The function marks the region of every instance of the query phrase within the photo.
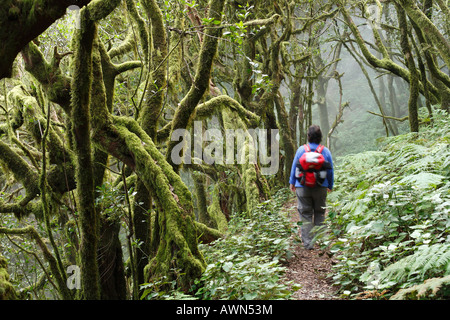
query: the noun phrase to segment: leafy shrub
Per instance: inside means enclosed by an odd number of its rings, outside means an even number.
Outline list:
[[[167,276],[163,276],[159,279],[153,279],[151,282],[142,284],[140,288],[142,292],[140,299],[145,300],[196,300],[193,296],[180,291],[177,287],[177,281],[175,280],[169,281]],[[180,270],[174,270],[179,271]]]
[[[143,292],[142,299],[192,299],[213,300],[217,299],[230,300],[248,300],[289,299],[299,287],[295,284],[286,280],[285,275],[286,268],[281,264],[291,256],[290,248],[293,238],[297,233],[296,226],[291,223],[290,218],[282,206],[291,195],[289,189],[282,189],[275,194],[272,199],[261,204],[251,213],[234,213],[229,222],[226,236],[209,244],[201,244],[200,248],[208,265],[201,277],[197,279],[189,294],[182,293],[177,290],[176,280],[170,282],[164,278],[142,285]]]
[[[427,280],[422,284],[416,285],[406,289],[402,289],[391,298],[393,300],[417,300],[440,299],[447,299],[450,295],[450,275],[442,278],[432,278]]]
[[[262,203],[253,213],[235,213],[229,223],[229,235],[209,245],[202,245],[201,247],[208,265],[203,275],[197,282],[198,288],[195,295],[202,299],[243,299],[247,300],[258,299],[262,300],[273,299],[289,299],[298,287],[294,284],[285,280],[285,268],[280,264],[290,257],[290,246],[294,228],[286,212],[281,210],[281,206],[287,199],[288,191],[282,189],[269,201]]]
[[[435,109],[434,124],[421,128],[421,133],[411,133],[389,138],[380,139],[380,150],[345,156],[336,169],[336,189],[329,197],[329,221],[331,232],[322,235],[322,245],[329,248],[338,261],[334,269],[333,281],[341,287],[341,291],[352,296],[364,290],[388,290],[387,297],[393,294],[399,289],[419,284],[430,277],[442,277],[448,274],[448,250],[450,243],[450,150],[449,145],[450,135],[448,114]],[[436,260],[429,259],[432,254]]]
[[[413,254],[406,257],[387,267],[380,275],[380,282],[387,287],[392,284],[394,285],[399,282],[412,282],[411,279],[418,279],[413,282],[421,282],[428,278],[444,273],[444,276],[450,275],[450,243],[438,243],[430,246],[426,245],[420,246],[418,250]]]

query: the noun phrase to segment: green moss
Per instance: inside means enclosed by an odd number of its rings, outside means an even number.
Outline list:
[[[118,125],[124,126],[131,132],[137,136],[142,142],[142,146],[149,156],[153,158],[166,176],[169,183],[172,187],[174,192],[177,196],[180,204],[186,212],[193,212],[192,198],[192,194],[179,176],[165,159],[163,154],[159,151],[147,133],[141,128],[137,122],[130,118],[122,117],[114,117],[114,122]]]
[[[48,172],[48,179],[53,191],[61,194],[67,192],[67,187],[66,180],[73,181],[73,164],[72,160],[73,156],[72,152],[65,146],[60,137],[60,133],[57,128],[50,126],[48,135],[47,148],[48,156],[50,165],[55,165],[50,168]],[[9,92],[8,97],[9,102],[14,105],[19,109],[23,119],[23,125],[27,131],[31,133],[36,143],[40,145],[42,141],[41,130],[47,121],[35,98],[28,95],[22,86],[16,86]],[[19,140],[12,136],[12,141],[21,148],[33,166],[29,166],[30,173],[25,174],[33,181],[36,180],[36,174],[33,172],[34,168],[39,169],[37,162],[38,157],[33,153]],[[24,164],[17,166],[13,164],[14,170],[23,170]],[[8,162],[15,158],[18,160],[18,157],[9,157]],[[28,186],[34,186],[32,181]],[[35,191],[31,190],[30,194]]]
[[[240,160],[240,172],[241,170],[243,188],[246,199],[246,208],[247,212],[251,212],[259,204],[261,200],[265,200],[269,198],[269,189],[266,181],[257,168],[259,167],[255,161],[257,159],[252,159],[256,153],[255,145],[252,143],[253,139],[248,131],[244,130],[246,132],[247,136],[242,147],[242,155],[243,159]],[[242,128],[246,129],[246,127],[242,120],[235,114],[225,110],[223,113],[223,118],[225,129],[233,129]]]
[[[423,12],[416,4],[413,0],[402,0],[398,2],[406,12],[411,19],[423,30],[426,37],[430,39],[432,43],[436,48],[449,69],[450,67],[450,45],[446,38],[441,34],[439,30],[436,26]]]
[[[0,140],[0,160],[5,167],[11,172],[13,173],[15,179],[21,183],[22,183],[26,190],[28,196],[33,198],[40,193],[38,183],[38,176],[31,166],[15,152],[10,148],[7,144]]]
[[[112,59],[115,57],[121,56],[131,51],[136,47],[136,43],[134,35],[132,30],[130,30],[127,34],[126,38],[118,46],[111,48],[108,52],[108,56]]]
[[[199,55],[195,77],[191,87],[187,95],[183,98],[175,112],[174,118],[172,121],[172,129],[171,134],[177,129],[183,129],[187,128],[188,124],[197,105],[209,87],[213,61],[216,55],[218,43],[222,30],[221,28],[210,28],[206,30]],[[210,5],[208,18],[214,20],[221,21],[224,3],[224,0],[211,0]],[[166,160],[175,168],[175,172],[179,170],[179,165],[176,165],[171,162],[171,156],[173,148],[177,145],[177,142],[170,139],[168,145],[168,149],[166,155]]]
[[[13,213],[17,219],[21,219],[28,216],[34,214],[37,220],[42,220],[43,215],[42,212],[42,207],[39,203],[29,202],[32,200],[31,197],[26,197],[17,203],[6,203],[0,199],[0,212],[5,213]]]
[[[244,123],[246,127],[256,127],[260,121],[260,117],[254,113],[246,109],[239,103],[234,99],[226,95],[220,95],[222,96],[215,97],[211,99],[206,102],[201,104],[196,107],[191,119],[200,120],[210,118],[213,114],[217,113],[221,113],[226,109],[233,112],[237,114]]]
[[[147,24],[143,18],[142,18],[137,10],[134,0],[126,0],[127,9],[133,23],[137,24],[139,38],[141,43],[142,49],[144,53],[144,62],[147,64],[149,60],[149,34]]]
[[[389,70],[395,74],[401,77],[407,81],[409,81],[409,72],[405,69],[400,67],[394,63],[389,59],[385,58],[381,59],[377,59],[369,50],[366,46],[364,40],[359,31],[357,27],[353,21],[349,13],[345,8],[343,4],[341,4],[341,11],[353,34],[357,43],[361,50],[363,54],[371,65],[381,68]]]
[[[169,71],[170,77],[168,80],[170,81],[169,85],[171,90],[175,93],[176,88],[181,79],[181,74],[183,63],[182,59],[183,55],[183,40],[182,35],[177,32],[173,32],[169,35],[170,37],[170,47],[169,49],[171,53],[169,57]],[[174,24],[174,28],[180,30],[184,30],[184,17],[176,17]]]
[[[35,79],[41,84],[49,100],[61,106],[66,113],[70,114],[70,78],[63,74],[60,69],[59,64],[61,57],[55,49],[53,59],[51,63],[46,60],[43,54],[35,43],[29,42],[22,50],[22,56],[24,59],[25,65],[25,69],[32,74]]]
[[[158,220],[155,227],[158,231],[154,236],[158,238],[158,248],[155,256],[146,267],[146,278],[153,277],[168,276],[172,278],[177,276],[173,273],[173,269],[181,270],[183,274],[179,276],[180,286],[185,289],[189,288],[194,278],[200,276],[205,266],[204,260],[197,247],[197,232],[194,222],[194,217],[192,201],[192,195],[179,177],[165,160],[150,138],[132,118],[114,117],[114,121],[117,131],[132,154],[135,162],[135,171],[150,192],[159,209]]]
[[[215,223],[219,232],[223,234],[227,230],[228,226],[228,223],[226,218],[223,212],[222,211],[220,204],[220,191],[219,184],[216,184],[213,191],[212,196],[212,200],[210,205],[207,210],[208,210],[208,213],[211,218]]]
[[[409,81],[410,85],[410,92],[408,104],[408,111],[410,127],[410,132],[419,132],[418,112],[418,108],[417,104],[419,96],[419,90],[418,86],[419,82],[419,73],[416,67],[414,59],[412,53],[410,44],[408,38],[407,24],[406,15],[399,5],[396,5],[397,11],[397,15],[399,23],[400,35],[400,43],[408,68],[410,72],[410,77]]]
[[[88,18],[92,21],[98,21],[105,18],[120,4],[121,0],[111,0],[107,1],[101,0],[91,0],[87,6]]]
[[[104,122],[110,118],[110,114],[107,105],[106,89],[104,83],[103,73],[102,66],[102,61],[100,53],[99,42],[97,38],[93,46],[92,63],[92,78],[96,80],[92,83],[92,87],[90,107],[90,112],[93,125],[94,128],[104,127]]]
[[[94,200],[95,194],[94,185],[92,151],[90,134],[91,126],[90,118],[91,88],[93,78],[93,45],[97,34],[96,25],[92,20],[88,10],[85,6],[80,13],[80,22],[81,28],[76,33],[74,37],[75,50],[73,64],[72,97],[71,101],[72,105],[71,119],[75,160],[75,176],[77,184],[77,205],[80,218],[81,240],[80,252],[81,270],[81,282],[83,294],[86,299],[93,300],[100,298],[100,287],[97,257],[99,218],[95,209]]]
[[[7,271],[7,263],[6,259],[2,256],[0,254],[0,300],[15,300],[17,299],[17,295],[14,288],[10,282],[9,281],[9,275]]]
[[[211,228],[199,222],[195,221],[196,230],[199,235],[199,240],[202,244],[206,244],[214,241],[224,236],[225,235],[217,230],[218,229]]]
[[[142,127],[152,139],[156,139],[158,121],[163,107],[164,97],[164,93],[166,89],[166,69],[162,66],[168,54],[167,39],[162,13],[156,1],[152,0],[147,0],[143,2],[148,18],[149,16],[151,27],[151,35],[150,39],[151,47],[151,54],[149,67],[148,82],[152,87],[147,87],[145,102],[140,112],[140,116],[139,121]]]

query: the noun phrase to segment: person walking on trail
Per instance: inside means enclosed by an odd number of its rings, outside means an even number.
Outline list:
[[[291,190],[296,193],[298,201],[298,210],[302,224],[301,227],[301,236],[304,247],[309,250],[313,249],[314,245],[313,241],[314,235],[312,231],[312,227],[323,225],[325,218],[325,212],[327,192],[331,192],[333,188],[334,176],[332,156],[329,149],[320,144],[322,140],[322,133],[320,127],[316,125],[312,125],[308,130],[307,135],[308,143],[299,147],[295,155],[293,162],[289,181]]]

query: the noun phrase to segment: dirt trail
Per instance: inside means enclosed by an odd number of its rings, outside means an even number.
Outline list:
[[[305,250],[300,243],[294,250],[294,256],[287,262],[287,276],[288,280],[293,281],[303,287],[294,294],[294,299],[301,300],[338,300],[339,298],[335,293],[336,290],[332,286],[329,279],[327,277],[331,272],[332,261],[326,253],[316,247],[314,250]],[[297,222],[299,219],[297,208],[296,198],[285,204],[286,211],[290,213],[293,221]]]

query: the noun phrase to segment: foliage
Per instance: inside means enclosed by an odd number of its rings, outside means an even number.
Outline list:
[[[438,243],[430,246],[426,245],[420,246],[418,250],[413,254],[406,257],[389,266],[381,273],[380,278],[381,282],[386,286],[400,282],[412,281],[410,279],[416,278],[421,281],[431,276],[435,273],[440,274],[444,271],[444,275],[450,274],[450,243]]]
[[[423,24],[410,0],[384,4],[383,29],[368,28],[367,4],[342,1],[235,1],[215,0],[79,1],[63,16],[65,4],[52,0],[41,6],[31,6],[32,1],[7,0],[0,5],[5,22],[0,87],[0,250],[8,263],[9,282],[25,297],[40,299],[106,299],[139,298],[267,299],[289,297],[282,264],[289,256],[291,229],[289,219],[279,214],[282,194],[267,202],[269,188],[257,165],[229,166],[175,165],[171,158],[177,129],[189,129],[195,120],[207,120],[205,130],[218,120],[219,128],[278,129],[280,172],[267,178],[271,186],[284,185],[297,144],[304,141],[306,128],[317,120],[326,135],[329,121],[342,105],[358,106],[334,124],[340,125],[331,138],[334,154],[374,150],[373,138],[384,133],[384,119],[365,113],[375,108],[370,94],[361,85],[360,68],[353,69],[349,60],[372,66],[368,76],[379,80],[371,92],[379,97],[379,112],[396,117],[417,114],[413,99],[403,111],[401,104],[420,87],[427,105],[440,103],[448,110],[448,77],[430,61],[450,61],[441,30],[448,34],[447,11],[433,12],[432,23]],[[447,254],[425,268],[418,262],[436,250],[446,249],[446,221],[449,169],[448,132],[440,123],[442,116],[436,112],[434,123],[439,130],[429,130],[426,137],[413,134],[382,140],[383,149],[344,159],[349,178],[340,182],[348,188],[336,191],[332,212],[346,212],[333,220],[333,232],[338,238],[324,241],[339,255],[345,243],[355,243],[348,255],[347,274],[358,275],[359,287],[391,287],[392,279],[401,278],[405,287],[446,268]],[[194,173],[204,175],[201,188],[196,188],[197,199],[205,199],[201,209],[213,216],[220,213],[222,223],[195,221],[193,197],[180,169],[189,177]],[[66,286],[66,267],[81,264],[81,291],[76,293]],[[402,8],[418,26],[404,28],[390,14]],[[198,241],[212,241],[225,233],[225,220],[234,211],[226,237],[201,247],[206,263],[198,248]],[[409,30],[413,51],[399,42],[399,30]],[[360,258],[361,266],[369,264],[378,271],[356,270],[350,265]],[[210,197],[203,193],[215,185],[217,191]],[[334,93],[327,89],[331,79],[336,80]],[[137,292],[140,284],[150,277],[154,279]],[[241,115],[220,112],[228,107]],[[195,288],[187,296],[187,291],[198,276]],[[382,261],[375,264],[371,248]],[[406,130],[407,122],[391,131]],[[406,270],[405,263],[414,263],[414,270]],[[336,106],[338,94],[346,103]],[[252,150],[251,144],[246,142],[242,150]],[[403,78],[410,86],[394,81]],[[373,57],[372,48],[382,56]],[[413,77],[420,69],[421,79]],[[344,190],[357,190],[352,196]]]
[[[0,254],[0,300],[5,300],[14,299],[16,294],[14,288],[9,281],[9,276],[7,272],[7,264],[6,259],[2,256]]]
[[[450,294],[450,275],[442,278],[433,278],[426,280],[423,284],[415,285],[410,288],[406,289],[402,289],[396,294],[392,298],[392,300],[406,300],[404,299],[413,300],[417,300],[440,299],[447,299]]]
[[[177,289],[177,281],[175,280],[169,281],[166,276],[162,276],[160,279],[141,285],[141,289],[143,292],[140,298],[144,300],[192,300],[196,298],[184,293]],[[179,273],[179,270],[173,270]]]
[[[395,293],[398,289],[416,285],[431,277],[442,277],[449,274],[450,219],[449,144],[450,135],[448,114],[435,109],[433,122],[423,127],[419,134],[412,133],[379,140],[380,150],[345,156],[336,171],[336,191],[329,196],[329,223],[331,227],[331,234],[322,234],[322,245],[328,247],[339,261],[335,266],[334,282],[341,287],[341,291],[350,296],[356,296],[361,290],[388,290],[387,297]]]
[[[292,225],[285,212],[281,210],[281,206],[287,196],[287,191],[283,189],[274,195],[273,199],[261,204],[253,213],[235,214],[229,224],[229,234],[224,238],[216,241],[210,245],[203,245],[202,247],[208,266],[198,283],[200,287],[195,294],[203,299],[289,299],[297,287],[291,288],[284,278],[285,269],[280,263],[290,257],[291,234],[294,234]]]
[[[118,188],[114,186],[109,182],[107,182],[96,188],[98,195],[95,200],[97,206],[107,218],[113,221],[121,219],[126,213],[126,205],[125,196],[122,190],[118,190]],[[133,187],[129,190],[130,196],[134,196]]]
[[[199,245],[208,265],[201,278],[197,279],[191,291],[192,296],[185,295],[176,290],[175,282],[170,283],[163,279],[144,285],[145,290],[143,298],[148,299],[175,299],[195,298],[204,300],[215,299],[243,299],[247,300],[260,299],[289,299],[298,288],[295,284],[285,281],[285,268],[281,263],[291,256],[290,249],[293,234],[297,234],[286,213],[281,207],[289,195],[288,190],[282,189],[275,194],[271,200],[259,205],[253,213],[235,213],[229,223],[228,232],[226,236],[210,244]],[[163,288],[163,284],[169,284],[169,290]]]

